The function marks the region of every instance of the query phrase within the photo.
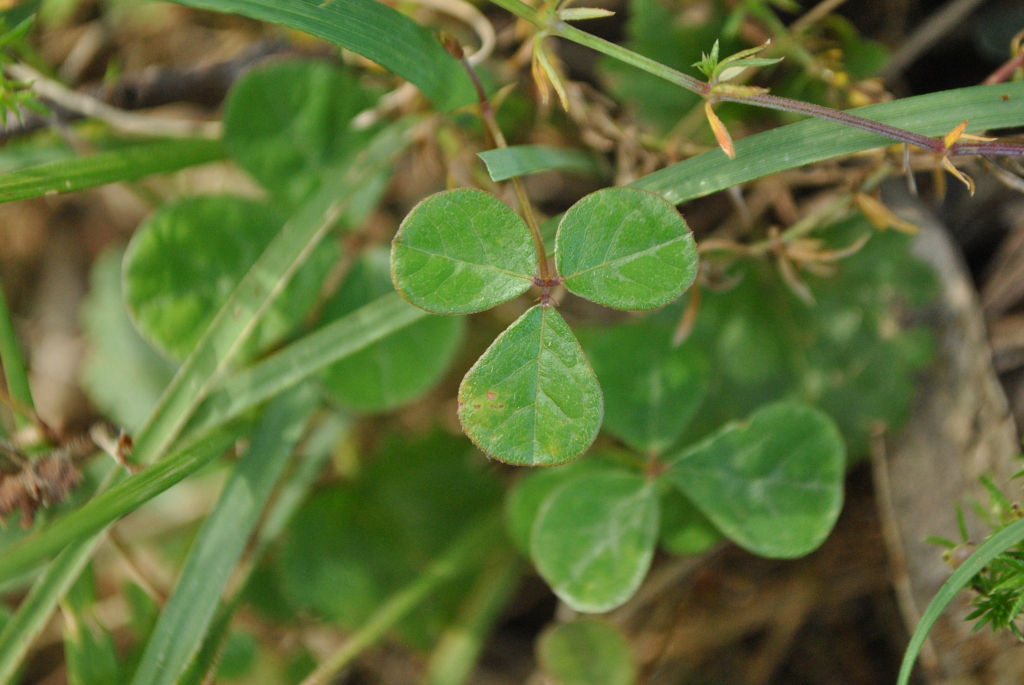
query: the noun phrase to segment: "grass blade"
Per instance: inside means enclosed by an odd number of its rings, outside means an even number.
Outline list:
[[[952,574],[933,599],[922,616],[910,640],[902,662],[897,685],[907,685],[916,659],[931,629],[941,614],[960,590],[966,587],[974,576],[998,556],[1024,540],[1024,520],[1018,520],[994,534],[984,543]]]
[[[256,565],[270,546],[284,530],[316,482],[341,435],[352,429],[351,418],[331,413],[321,424],[314,428],[303,442],[305,454],[299,454],[299,463],[279,489],[260,526],[253,548],[241,568],[226,600],[220,604],[211,622],[202,646],[178,680],[176,685],[199,685],[207,681],[207,676],[216,664],[228,633],[232,618],[244,595],[244,590]]]
[[[203,0],[173,0],[179,4],[197,8],[236,14],[298,30],[329,41],[364,56],[416,85],[440,110],[447,111],[475,101],[474,91],[467,75],[459,63],[447,53],[431,32],[397,11],[376,0]]]
[[[295,385],[329,365],[361,350],[387,335],[427,316],[426,312],[406,302],[395,292],[376,300],[286,347],[251,368],[229,377],[213,389],[210,395],[197,410],[186,429],[187,435],[195,435],[237,417],[275,395]]]
[[[731,160],[720,150],[713,150],[643,177],[631,185],[656,193],[677,204],[770,174],[835,157],[891,144],[890,139],[825,120],[811,119],[757,134],[735,142],[737,159]],[[988,86],[979,86],[930,94],[850,110],[854,114],[930,136],[943,136],[964,120],[968,120],[970,132],[1024,125],[1024,82]]]
[[[7,390],[13,400],[17,401],[23,408],[34,409],[34,405],[23,356],[7,303],[2,291],[0,291],[0,364],[2,368],[7,386]],[[20,428],[31,423],[30,418],[22,415],[19,411],[14,411],[15,425]],[[0,426],[0,436],[3,430]]]
[[[285,225],[234,290],[190,355],[177,372],[146,425],[136,438],[134,454],[137,461],[146,464],[160,458],[177,438],[181,430],[232,360],[270,305],[319,242],[334,225],[358,190],[390,165],[392,158],[409,144],[405,124],[395,124],[381,132],[348,167],[328,174],[321,187]]]
[[[64,193],[116,182],[131,181],[155,174],[173,172],[188,167],[226,158],[227,153],[221,142],[201,139],[179,139],[145,143],[71,159],[44,164],[0,175],[0,203],[41,196],[51,193]]]
[[[583,175],[600,177],[607,175],[606,166],[601,164],[597,158],[580,150],[540,145],[519,145],[485,151],[477,154],[484,162],[493,181],[498,182],[512,178],[549,170],[576,172]]]
[[[221,453],[238,438],[239,432],[236,425],[228,425],[221,430],[213,431],[188,447],[124,480],[92,499],[80,508],[36,532],[32,533],[6,549],[0,557],[0,585],[8,581],[71,544],[100,532],[108,525],[192,474]],[[5,657],[0,650],[0,662]]]
[[[133,685],[172,685],[201,646],[224,589],[247,544],[274,486],[284,470],[318,400],[318,394],[307,384],[270,402],[254,432],[250,447],[234,468],[222,491],[215,508],[206,519],[191,549],[173,593],[162,611],[132,681]]]
[[[99,534],[76,541],[63,551],[36,581],[32,588],[0,635],[0,684],[5,685],[10,682],[32,644],[47,625],[54,608],[74,583],[88,562],[103,536]]]

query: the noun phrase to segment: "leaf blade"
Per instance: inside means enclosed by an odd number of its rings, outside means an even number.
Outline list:
[[[573,460],[584,452],[596,437],[603,413],[603,397],[595,375],[570,329],[554,308],[536,304],[498,337],[464,377],[458,395],[460,420],[467,434],[480,449],[493,458],[516,465],[557,465]]]
[[[637,474],[625,472],[609,472],[574,479],[546,499],[535,523],[531,541],[531,555],[540,574],[563,601],[575,610],[588,613],[606,612],[626,602],[639,587],[649,567],[656,546],[659,517],[658,500],[654,485]]]
[[[719,150],[710,151],[648,175],[634,182],[632,186],[655,192],[675,205],[767,175],[834,157],[892,144],[891,140],[878,135],[825,120],[811,119],[754,135],[735,142],[737,156],[743,163],[732,162]],[[1007,83],[999,85],[973,87],[918,96],[850,110],[854,114],[928,135],[942,135],[967,118],[973,131],[1024,125],[1024,115],[1019,104],[1024,98],[1024,83]]]
[[[560,222],[555,243],[556,264],[567,288],[582,297],[616,309],[635,310],[653,309],[664,305],[680,296],[696,279],[698,263],[695,241],[687,225],[674,206],[655,194],[628,186],[600,190],[583,198],[567,211]]]
[[[319,0],[192,0],[174,0],[179,4],[197,8],[235,14],[292,28],[329,41],[362,55],[415,84],[442,112],[475,102],[475,95],[468,77],[461,65],[447,53],[430,32],[395,10],[375,0],[341,0],[325,3]]]
[[[484,163],[492,180],[498,182],[544,171],[566,171],[578,173],[583,175],[600,177],[605,175],[605,168],[594,156],[575,149],[541,145],[517,145],[480,152],[478,156]]]
[[[842,505],[845,468],[845,446],[836,426],[828,416],[811,406],[790,402],[776,402],[755,412],[746,422],[729,424],[708,439],[678,456],[664,476],[679,489],[727,536],[742,547],[758,555],[774,558],[793,558],[805,555],[819,546],[831,531]]]
[[[0,203],[58,193],[70,192],[116,182],[131,181],[155,174],[175,172],[184,168],[227,158],[227,151],[219,141],[200,139],[177,139],[166,141],[149,142],[81,157],[34,166],[0,175]]]
[[[531,237],[526,223],[507,205],[494,196],[481,190],[463,188],[438,193],[423,200],[412,209],[403,221],[393,241],[391,265],[395,286],[405,299],[430,312],[438,314],[466,314],[484,310],[520,295],[530,287],[536,267]]]

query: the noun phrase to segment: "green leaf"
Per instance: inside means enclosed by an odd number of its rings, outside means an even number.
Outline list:
[[[553,493],[544,503],[533,528],[531,554],[539,572],[559,598],[575,610],[590,613],[606,612],[619,606],[629,599],[639,587],[649,567],[657,541],[659,518],[658,497],[654,486],[639,475],[623,472],[597,474],[575,479]]]
[[[603,428],[643,454],[662,453],[675,442],[700,407],[708,390],[709,378],[709,365],[699,346],[690,342],[675,348],[672,341],[673,328],[670,324],[647,319],[637,323],[580,331],[580,339],[605,394],[605,412]]]
[[[484,162],[493,181],[498,182],[543,171],[568,171],[590,176],[597,177],[606,176],[606,165],[592,155],[579,150],[541,145],[516,145],[482,152],[477,154]]]
[[[125,299],[143,336],[156,347],[175,359],[183,359],[193,349],[207,327],[249,270],[281,229],[284,220],[266,205],[233,196],[201,196],[182,200],[162,207],[136,231],[124,256]],[[285,290],[274,302],[250,340],[251,353],[271,345],[301,323],[318,295],[321,282],[337,256],[336,243],[327,242],[316,249]]]
[[[392,437],[369,461],[353,482],[320,489],[296,514],[276,566],[285,595],[294,610],[312,612],[353,630],[372,618],[389,595],[418,577],[424,567],[481,515],[491,510],[501,491],[492,473],[482,468],[482,458],[467,458],[475,452],[467,440],[438,433],[414,442]],[[479,565],[458,570],[463,582],[436,596],[401,624],[399,631],[406,641],[420,648],[430,648],[439,631],[455,614]]]
[[[190,551],[174,590],[163,610],[132,680],[133,685],[173,685],[200,647],[226,585],[248,542],[274,486],[284,470],[319,397],[311,386],[302,386],[275,399],[266,409],[252,436],[249,448],[235,466],[223,488],[214,509],[206,519]]]
[[[298,205],[319,186],[323,170],[337,165],[355,153],[371,136],[372,131],[355,131],[350,124],[354,116],[373,104],[373,98],[350,74],[328,63],[309,60],[288,60],[274,62],[249,72],[233,87],[225,103],[224,118],[224,142],[235,161],[265,187],[292,205]]]
[[[298,30],[329,41],[364,56],[416,85],[440,110],[447,111],[476,101],[474,90],[467,74],[461,64],[447,53],[431,32],[397,11],[375,0],[336,0],[327,3],[319,0],[176,0],[177,4],[228,13],[234,13]]]
[[[88,343],[87,353],[81,372],[81,381],[91,400],[106,415],[131,433],[139,430],[175,373],[177,366],[155,351],[139,334],[132,322],[122,296],[121,266],[123,249],[110,249],[98,258],[91,268],[89,293],[81,308],[81,319]]]
[[[674,205],[764,176],[831,158],[892,144],[891,140],[869,132],[824,120],[813,119],[782,127],[734,141],[738,161],[730,160],[720,149],[705,153],[645,176],[631,185],[660,194]],[[943,91],[850,110],[854,114],[930,136],[943,136],[965,119],[969,121],[971,132],[1024,125],[1024,108],[1019,106],[1024,97],[1024,82]]]
[[[117,182],[132,181],[155,174],[174,172],[184,168],[226,158],[226,150],[220,142],[200,139],[180,139],[142,143],[72,159],[39,165],[0,175],[0,203],[58,193],[69,192]]]
[[[467,434],[480,449],[493,458],[515,465],[557,465],[576,459],[592,444],[600,427],[603,410],[602,394],[595,375],[567,324],[553,307],[536,304],[500,335],[467,373],[459,389],[459,418]]]
[[[709,549],[722,538],[722,534],[677,488],[666,488],[661,495],[661,522],[659,540],[662,547],[672,555],[690,555],[699,554]]]
[[[344,406],[363,412],[383,412],[402,405],[416,398],[431,388],[448,369],[460,346],[465,328],[464,317],[429,316],[392,334],[326,369],[321,376],[328,391]],[[337,294],[324,308],[322,319],[326,322],[336,320],[381,297],[394,292],[389,270],[389,254],[386,248],[376,248],[368,251],[353,264]]]
[[[974,577],[979,573],[991,562],[1003,553],[1024,541],[1024,520],[1018,520],[995,533],[972,553],[949,578],[929,604],[918,623],[910,640],[901,665],[897,685],[905,685],[909,683],[915,661],[930,631],[941,614],[961,589],[968,587]]]
[[[727,425],[712,437],[677,457],[664,476],[683,492],[725,535],[745,549],[765,557],[790,558],[802,556],[816,549],[831,531],[842,505],[845,468],[845,448],[837,427],[827,415],[810,406],[789,402],[779,402],[760,409],[743,423]]]
[[[594,454],[585,459],[580,459],[562,466],[531,470],[523,474],[509,490],[505,498],[504,508],[506,528],[513,543],[523,553],[529,554],[532,530],[539,511],[546,498],[558,488],[576,477],[614,468],[613,464]]]
[[[556,265],[569,290],[582,297],[607,306],[626,310],[653,309],[664,305],[679,297],[693,282],[697,275],[698,261],[695,242],[689,228],[674,206],[656,195],[633,188],[618,187],[600,190],[583,198],[568,210],[559,225],[555,246]]]
[[[120,681],[120,670],[117,653],[110,633],[97,619],[94,612],[97,599],[94,576],[89,566],[72,587],[63,602],[65,660],[69,685],[109,685]]]
[[[630,644],[621,631],[607,622],[595,619],[583,619],[552,626],[540,636],[537,647],[537,656],[544,674],[558,685],[634,685],[638,676],[638,671]]]
[[[410,302],[430,312],[441,314],[465,314],[485,310],[522,294],[531,286],[536,269],[536,257],[529,229],[524,221],[506,204],[491,194],[475,189],[456,189],[435,194],[418,203],[403,221],[393,241],[392,271],[396,289]]]

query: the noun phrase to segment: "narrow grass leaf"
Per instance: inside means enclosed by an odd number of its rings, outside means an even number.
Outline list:
[[[805,555],[817,548],[832,530],[842,505],[845,468],[845,446],[836,425],[826,414],[811,406],[790,402],[778,402],[756,411],[746,422],[729,424],[704,442],[688,450],[673,460],[664,477],[677,487],[728,537],[742,547],[758,555],[776,558],[792,558]]]
[[[569,209],[560,222],[555,243],[556,264],[569,290],[582,297],[616,309],[642,310],[660,307],[679,297],[693,282],[697,275],[698,260],[695,242],[688,226],[674,206],[655,194],[629,187],[605,188],[586,196]]]
[[[238,427],[230,425],[210,433],[186,448],[120,482],[110,489],[97,496],[75,511],[24,538],[4,551],[0,559],[0,584],[8,581],[68,546],[98,533],[115,520],[127,514],[195,472],[229,447],[239,436]],[[54,596],[53,601],[59,600],[59,596]]]
[[[234,289],[166,390],[148,423],[136,438],[134,457],[141,463],[149,463],[165,453],[218,378],[224,373],[271,305],[336,221],[348,201],[364,182],[389,166],[392,158],[408,144],[405,124],[395,124],[380,133],[349,167],[333,171],[317,192],[284,226]]]
[[[79,538],[63,550],[36,580],[29,593],[20,603],[17,611],[0,632],[0,684],[5,685],[11,682],[29,649],[48,624],[55,606],[65,595],[84,569],[104,535],[98,534]]]
[[[1017,520],[994,534],[971,554],[947,580],[925,610],[910,640],[901,665],[897,685],[905,685],[909,683],[914,664],[929,633],[941,614],[960,591],[968,586],[973,578],[998,556],[1024,541],[1024,520]]]
[[[492,180],[497,182],[544,171],[565,171],[593,177],[601,177],[606,175],[606,167],[594,156],[580,150],[542,145],[517,145],[485,151],[477,154],[485,164]]]
[[[7,302],[2,290],[0,290],[0,365],[2,369],[8,392],[13,400],[17,401],[23,409],[34,410],[34,405],[26,367],[20,345]],[[30,424],[32,420],[20,412],[14,411],[15,425],[20,428]]]
[[[549,678],[560,685],[634,685],[638,676],[638,670],[630,643],[619,629],[605,621],[587,618],[566,623],[556,624],[544,631],[538,640],[537,655],[541,668]]]
[[[659,519],[658,497],[654,485],[639,474],[617,471],[576,478],[557,490],[545,500],[534,526],[531,543],[531,555],[538,571],[559,598],[575,610],[588,613],[606,612],[626,602],[639,587],[649,568],[657,542]]]
[[[376,0],[335,0],[331,2],[315,0],[175,0],[180,4],[197,8],[236,14],[298,30],[326,40],[364,56],[416,85],[440,110],[445,111],[475,102],[472,85],[463,67],[447,53],[431,32],[399,12]]]
[[[467,434],[480,449],[493,458],[515,465],[558,465],[577,458],[592,444],[600,427],[603,410],[602,394],[595,375],[571,330],[554,307],[536,304],[497,338],[464,377],[458,393],[459,417]]]
[[[643,177],[631,185],[662,195],[674,205],[764,176],[831,158],[892,144],[891,140],[875,134],[829,121],[812,119],[751,136],[735,142],[736,160],[731,160],[720,150],[708,152]],[[851,113],[929,136],[942,136],[966,118],[972,131],[1018,126],[1024,124],[1024,82],[959,89],[901,99],[896,101],[853,109]]]
[[[214,509],[206,519],[192,547],[172,594],[166,603],[132,680],[133,685],[172,685],[201,646],[224,589],[245,548],[276,482],[283,472],[318,400],[317,394],[311,386],[306,385],[279,396],[269,404],[253,433],[249,449],[237,463],[222,490]]]
[[[533,244],[528,225],[506,204],[491,194],[475,189],[456,189],[435,194],[418,203],[403,221],[393,241],[392,272],[396,289],[410,302],[430,312],[440,314],[467,314],[485,310],[520,295],[530,287],[537,268]]]
[[[66,160],[39,165],[0,175],[0,203],[52,194],[81,190],[111,183],[137,180],[154,174],[169,173],[193,166],[223,159],[227,156],[227,151],[219,141],[199,139],[179,139],[144,143]]]
[[[209,396],[198,408],[185,430],[185,435],[194,436],[237,417],[250,409],[319,372],[331,364],[357,353],[394,332],[430,316],[426,312],[402,300],[397,292],[381,297],[285,347],[250,368],[230,376],[215,385]]]

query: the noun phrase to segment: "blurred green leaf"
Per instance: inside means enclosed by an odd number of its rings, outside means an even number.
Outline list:
[[[672,324],[648,318],[639,322],[581,330],[579,336],[603,390],[605,398],[604,429],[643,454],[662,453],[675,442],[701,406],[708,389],[710,370],[704,354],[693,341],[675,348],[672,341]]]
[[[498,182],[543,171],[566,171],[594,177],[606,176],[606,164],[591,154],[576,149],[539,145],[516,145],[482,152],[477,155],[483,160],[493,181]]]
[[[557,685],[633,685],[638,679],[638,668],[633,655],[631,645],[621,631],[607,622],[595,619],[583,619],[565,623],[557,624],[549,628],[540,636],[537,647],[537,654],[542,670]]]
[[[556,263],[568,289],[579,296],[610,307],[627,310],[641,310],[658,308],[679,297],[693,282],[697,274],[698,260],[695,242],[688,226],[674,206],[654,194],[627,187],[613,187],[591,193],[573,205],[564,215],[559,225],[555,246]]]
[[[99,256],[91,268],[89,293],[81,307],[81,319],[88,343],[88,351],[81,370],[82,384],[94,404],[107,416],[133,434],[140,429],[176,370],[177,366],[155,351],[139,334],[132,322],[122,296],[121,266],[123,249],[111,249]]]
[[[224,143],[237,163],[269,190],[293,207],[305,200],[320,184],[323,171],[340,164],[350,157],[371,138],[373,130],[355,131],[352,126],[352,117],[373,104],[373,96],[362,88],[354,76],[328,63],[309,60],[287,60],[273,62],[249,72],[234,85],[225,103],[224,118]]]
[[[263,204],[233,196],[201,196],[177,201],[160,209],[136,231],[124,257],[125,299],[142,334],[156,347],[175,359],[181,360],[190,353],[218,312],[282,227],[285,219]],[[337,257],[338,245],[329,241],[319,245],[267,312],[250,339],[250,354],[274,343],[300,324],[317,297],[321,282]]]
[[[498,337],[464,377],[458,393],[460,422],[473,442],[491,457],[511,464],[552,466],[568,462],[578,457],[592,444],[599,430],[603,411],[602,393],[596,377],[571,330],[554,307],[536,304]]]
[[[573,479],[545,499],[532,531],[531,554],[538,571],[559,598],[575,610],[590,613],[607,612],[626,602],[639,587],[648,570],[657,542],[659,519],[658,497],[654,485],[640,475],[626,472],[607,472]]]
[[[612,468],[613,464],[594,453],[584,458],[561,466],[531,470],[522,474],[506,495],[504,508],[506,527],[512,541],[521,552],[529,555],[532,530],[538,513],[547,497],[559,487],[577,477]]]
[[[309,610],[353,630],[368,620],[386,598],[417,577],[447,545],[500,498],[500,488],[466,440],[438,433],[424,440],[408,442],[392,437],[350,484],[338,484],[320,491],[296,513],[276,567],[286,596],[296,610]],[[416,647],[427,648],[453,616],[478,566],[458,571],[462,581],[436,594],[398,626],[403,639]]]
[[[110,183],[132,181],[156,174],[173,172],[189,167],[226,158],[226,150],[219,141],[196,139],[178,139],[143,143],[101,152],[86,156],[48,163],[0,174],[0,202],[4,202],[80,190]]]
[[[664,476],[692,500],[710,520],[732,540],[752,553],[775,558],[792,558],[802,556],[816,549],[831,531],[842,505],[845,468],[845,447],[835,424],[820,410],[796,403],[780,402],[761,408],[743,423],[729,424],[712,437],[675,458]]]
[[[233,13],[298,30],[329,41],[364,56],[416,85],[439,110],[446,111],[475,102],[476,98],[470,81],[462,65],[448,54],[430,31],[397,11],[375,0],[347,0],[324,3],[320,0],[290,0],[284,3],[279,0],[175,0],[179,4],[226,13]]]
[[[396,287],[403,297],[425,310],[439,314],[466,314],[484,310],[520,295],[530,287],[537,269],[536,256],[527,224],[506,204],[491,194],[475,189],[456,189],[435,194],[418,203],[403,221],[393,243],[392,270]]]
[[[464,317],[429,316],[391,334],[366,348],[327,368],[321,375],[327,390],[344,406],[361,412],[383,412],[402,405],[416,398],[431,388],[448,369],[461,344],[465,327]],[[385,247],[367,250],[351,267],[344,282],[323,310],[322,321],[331,322],[383,296],[394,292],[389,266],[389,252]]]

